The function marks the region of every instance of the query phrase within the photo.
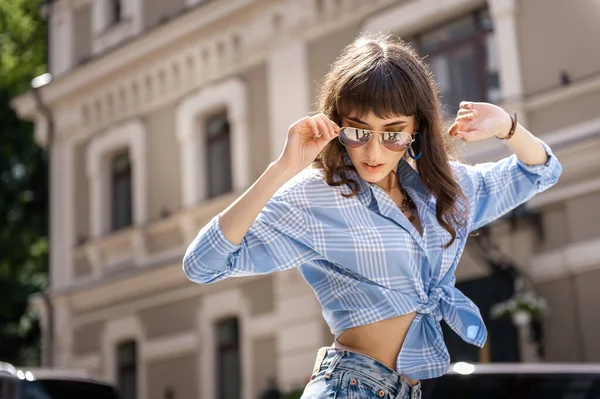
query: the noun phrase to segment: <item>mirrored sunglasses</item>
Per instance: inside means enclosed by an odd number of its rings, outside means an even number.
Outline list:
[[[409,148],[411,144],[415,139],[413,135],[407,132],[396,132],[376,131],[350,127],[342,127],[339,133],[338,138],[343,145],[349,148],[356,148],[361,147],[368,143],[374,135],[379,136],[380,143],[386,148],[392,151],[404,151]]]

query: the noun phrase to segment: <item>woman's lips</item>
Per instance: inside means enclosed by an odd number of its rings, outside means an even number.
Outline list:
[[[377,166],[371,166],[367,163],[363,162],[362,164],[364,168],[367,172],[374,173],[378,172],[383,168],[384,164],[377,164]],[[373,164],[375,164],[374,162]]]

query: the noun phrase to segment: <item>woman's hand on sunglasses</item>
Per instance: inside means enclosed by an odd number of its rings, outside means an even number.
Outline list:
[[[283,151],[277,162],[281,163],[288,169],[298,172],[309,166],[328,143],[338,135],[340,128],[337,124],[329,119],[326,115],[321,113],[313,116],[308,116],[301,119],[290,126]]]

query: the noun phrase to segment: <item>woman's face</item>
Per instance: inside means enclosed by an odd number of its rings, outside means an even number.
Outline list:
[[[375,183],[385,188],[388,184],[385,179],[391,171],[396,171],[399,162],[406,151],[396,152],[390,150],[383,146],[378,135],[373,135],[370,141],[361,147],[355,148],[346,148],[352,162],[362,179],[370,183]],[[416,133],[415,116],[398,115],[387,119],[379,118],[372,112],[367,115],[358,117],[351,114],[347,117],[342,117],[342,127],[353,127],[378,131],[401,132],[406,132],[412,134]]]

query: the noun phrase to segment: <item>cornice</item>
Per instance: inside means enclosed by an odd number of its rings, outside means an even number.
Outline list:
[[[150,112],[169,103],[176,102],[207,84],[239,73],[266,60],[270,48],[292,41],[311,41],[354,23],[358,23],[372,13],[393,4],[394,0],[375,0],[357,3],[353,0],[302,0],[264,1],[264,7],[259,0],[222,0],[209,3],[137,38],[117,49],[78,68],[41,89],[43,99],[54,111],[57,142],[73,136],[81,140],[124,119]],[[32,93],[28,92],[14,99],[13,105],[22,119],[40,119]],[[194,33],[215,23],[225,26],[191,41]],[[41,136],[38,141],[45,142]]]

